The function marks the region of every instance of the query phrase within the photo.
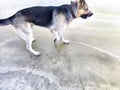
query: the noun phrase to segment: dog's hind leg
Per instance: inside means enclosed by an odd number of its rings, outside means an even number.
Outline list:
[[[33,37],[32,29],[30,24],[29,23],[25,23],[23,24],[19,24],[16,28],[15,32],[24,40],[25,40],[26,44],[26,48],[32,53],[37,56],[41,55],[40,54],[40,52],[35,51],[32,47],[32,42],[34,38]]]
[[[24,40],[26,41],[26,35],[28,34],[28,30],[26,30],[26,25],[24,24],[21,24],[17,25],[12,25],[14,26],[14,30],[16,33],[17,34]],[[35,41],[37,39],[33,37],[33,34],[31,33],[31,37],[32,41]],[[31,26],[31,28],[29,27],[31,30],[32,33],[32,28]]]
[[[32,53],[37,56],[41,55],[40,54],[40,52],[36,51],[32,48],[32,43],[31,34],[30,32],[27,36],[26,41],[26,48]]]

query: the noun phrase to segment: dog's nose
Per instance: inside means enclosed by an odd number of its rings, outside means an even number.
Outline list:
[[[88,16],[89,17],[91,17],[93,14],[93,12],[89,11]]]
[[[84,19],[87,19],[87,17],[90,17],[94,14],[90,11],[89,10],[86,14],[82,14],[80,17]]]

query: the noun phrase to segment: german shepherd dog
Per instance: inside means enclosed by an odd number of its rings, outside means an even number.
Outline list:
[[[71,4],[66,4],[59,6],[46,6],[48,7],[41,6],[37,6],[24,9],[21,10],[17,12],[17,13],[10,17],[5,19],[0,19],[0,25],[5,26],[3,25],[8,25],[10,24],[14,26],[16,34],[17,33],[24,41],[25,39],[26,44],[26,48],[32,53],[37,56],[41,55],[40,54],[40,52],[36,51],[32,48],[32,43],[35,39],[34,37],[33,39],[32,26],[32,25],[36,25],[48,28],[53,34],[55,38],[53,42],[62,41],[66,44],[68,44],[71,42],[69,41],[64,39],[62,33],[63,31],[73,19],[80,17],[86,19],[88,17],[92,16],[93,14],[88,8],[88,6],[85,0],[74,0],[76,1],[71,1]]]

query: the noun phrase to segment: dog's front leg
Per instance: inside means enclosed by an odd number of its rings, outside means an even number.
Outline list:
[[[69,44],[71,42],[69,40],[65,40],[63,36],[63,30],[51,30],[51,31],[53,34],[55,38],[54,41],[55,44],[57,41],[62,41],[66,44]]]
[[[63,30],[59,30],[58,33],[59,36],[61,41],[62,41],[66,44],[69,44],[71,42],[69,40],[65,40],[63,36]]]
[[[55,40],[54,38],[54,43],[57,43],[55,42],[60,41],[60,37],[57,31],[55,30],[51,30],[52,34],[53,33]]]

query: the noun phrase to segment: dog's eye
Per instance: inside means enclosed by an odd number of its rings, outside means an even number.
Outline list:
[[[88,6],[86,5],[82,8],[86,11],[88,10]]]

